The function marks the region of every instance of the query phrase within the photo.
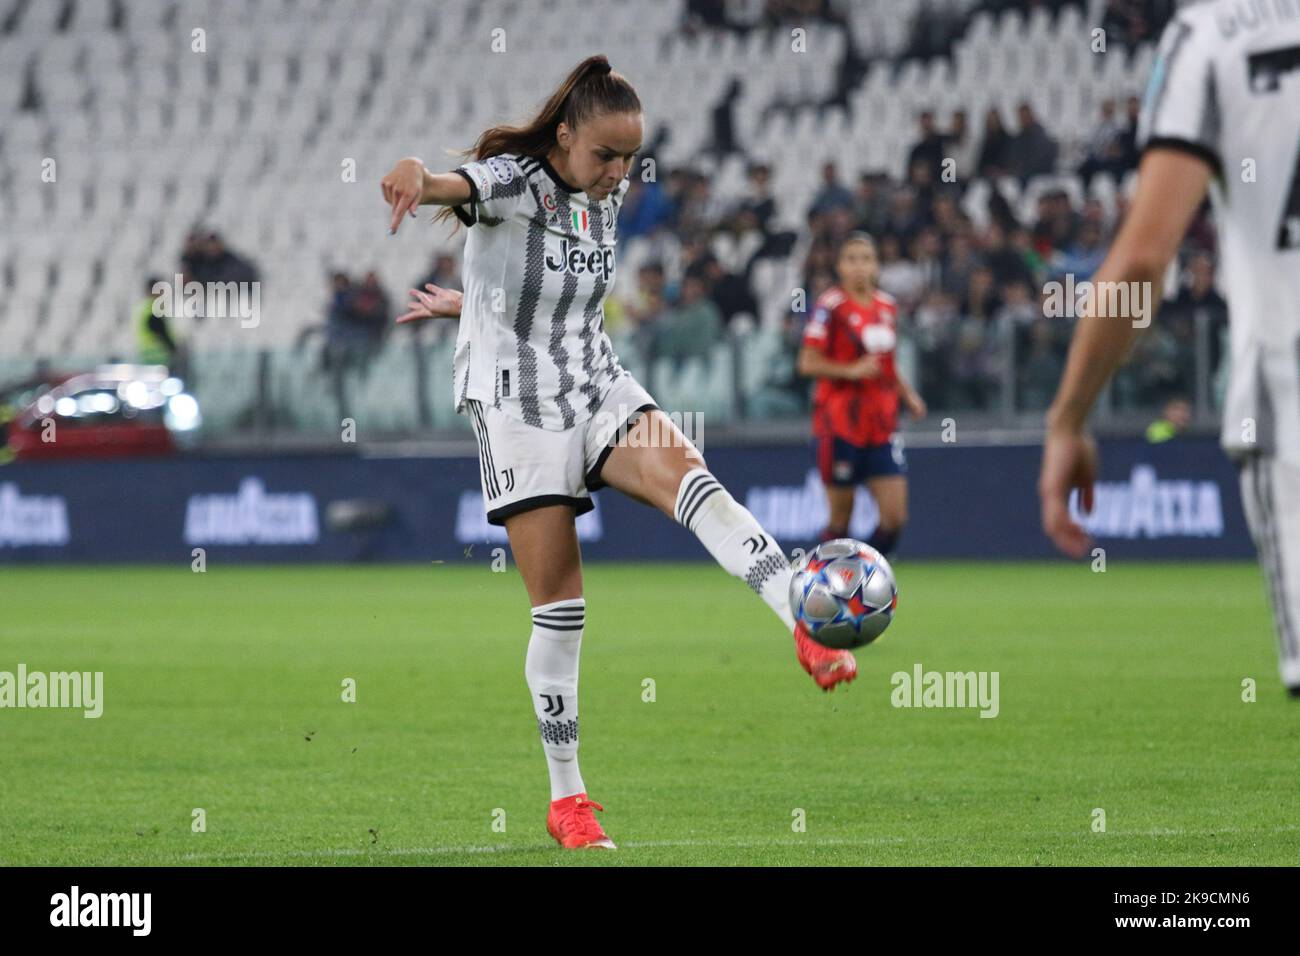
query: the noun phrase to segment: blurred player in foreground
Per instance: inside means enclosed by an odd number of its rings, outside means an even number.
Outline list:
[[[1230,375],[1221,434],[1223,448],[1238,465],[1245,513],[1267,582],[1276,625],[1282,680],[1293,697],[1300,697],[1300,107],[1300,5],[1260,4],[1250,20],[1237,16],[1240,5],[1220,0],[1180,10],[1166,28],[1143,104],[1137,137],[1143,151],[1135,200],[1094,283],[1145,284],[1154,294],[1128,300],[1158,303],[1162,278],[1208,188],[1221,237],[1223,274],[1230,311]],[[1044,531],[1064,553],[1082,557],[1090,543],[1086,532],[1071,519],[1067,499],[1077,488],[1085,512],[1091,509],[1098,452],[1084,425],[1097,397],[1151,316],[1106,313],[1101,292],[1078,321],[1063,380],[1049,412],[1039,488]]]

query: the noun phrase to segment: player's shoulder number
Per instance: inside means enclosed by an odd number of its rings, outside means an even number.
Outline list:
[[[1248,85],[1252,96],[1295,96],[1283,91],[1284,79],[1297,79],[1296,75],[1300,70],[1300,44],[1286,47],[1252,51],[1247,54]],[[1300,249],[1300,149],[1298,149],[1289,184],[1284,194],[1281,217],[1276,230],[1276,250],[1283,251]]]

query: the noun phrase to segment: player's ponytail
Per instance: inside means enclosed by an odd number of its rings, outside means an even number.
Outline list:
[[[472,151],[473,159],[481,160],[507,152],[542,158],[555,144],[558,127],[561,121],[574,128],[595,117],[610,113],[641,112],[641,104],[637,93],[625,77],[613,71],[605,55],[595,55],[582,60],[552,93],[536,115],[524,126],[495,126],[481,133]]]
[[[572,129],[594,118],[613,113],[638,113],[643,109],[635,89],[625,77],[613,70],[606,55],[589,56],[575,66],[548,98],[534,117],[522,126],[498,125],[484,131],[471,149],[462,151],[461,155],[480,161],[505,152],[543,159],[556,143],[558,125],[563,122]],[[452,207],[445,207],[435,217],[435,221],[452,215]]]

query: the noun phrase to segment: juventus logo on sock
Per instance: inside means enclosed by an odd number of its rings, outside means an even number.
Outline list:
[[[559,717],[564,711],[564,703],[562,695],[558,695],[539,694],[547,703],[544,713],[551,717]]]
[[[750,511],[734,499],[705,468],[694,468],[681,479],[674,513],[676,520],[696,536],[722,568],[735,577],[746,582],[779,617],[791,631],[795,625],[790,612],[788,594],[790,567],[778,541],[767,534]]]

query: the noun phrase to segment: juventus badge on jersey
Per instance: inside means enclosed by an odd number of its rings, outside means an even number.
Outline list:
[[[506,398],[510,397],[510,379],[509,370],[505,369],[500,371],[500,393],[501,397]]]

